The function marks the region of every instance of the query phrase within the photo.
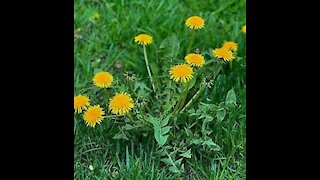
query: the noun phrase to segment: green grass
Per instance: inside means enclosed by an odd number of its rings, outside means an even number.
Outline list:
[[[75,31],[74,48],[74,94],[84,93],[89,95],[96,104],[106,108],[107,99],[103,91],[93,86],[92,79],[95,73],[102,70],[110,72],[115,78],[113,89],[117,91],[125,90],[132,93],[134,99],[140,97],[147,105],[138,110],[142,113],[158,117],[171,102],[162,100],[169,96],[175,99],[181,87],[169,79],[168,68],[174,64],[182,63],[189,43],[191,32],[184,24],[187,17],[194,15],[198,15],[204,18],[206,22],[204,29],[197,31],[193,45],[192,51],[198,48],[207,61],[214,59],[211,54],[211,50],[221,46],[225,40],[238,42],[239,47],[236,60],[231,64],[224,64],[221,71],[216,77],[211,88],[206,87],[199,97],[185,113],[175,116],[176,119],[169,122],[172,127],[167,144],[172,150],[184,151],[190,148],[192,153],[192,157],[183,159],[184,173],[172,173],[166,164],[162,162],[157,153],[159,147],[153,135],[153,126],[149,123],[142,123],[143,128],[125,132],[128,139],[113,139],[123,122],[120,120],[106,119],[95,128],[87,127],[84,122],[81,115],[75,113],[74,120],[75,124],[74,133],[74,179],[245,179],[246,173],[246,47],[245,34],[241,33],[241,28],[246,22],[246,0],[215,0],[209,1],[179,0],[119,0],[115,1],[99,0],[74,0],[74,27]],[[147,49],[148,57],[157,88],[164,94],[159,95],[161,100],[156,100],[147,88],[133,89],[136,84],[143,83],[151,89],[147,71],[144,60],[142,47],[133,42],[133,38],[140,33],[146,33],[153,36],[154,42]],[[215,114],[210,110],[199,105],[202,103],[218,105],[224,101],[230,89],[234,89],[237,101],[237,106],[227,110],[224,120],[218,121]],[[207,147],[188,144],[189,140],[184,129],[187,127],[194,134],[199,133],[201,137],[205,130],[213,131],[205,136],[212,139],[215,144],[219,145],[220,151],[210,151]],[[166,59],[164,50],[160,48],[161,42],[168,37],[177,36],[180,45],[175,58]],[[188,94],[188,101],[197,91],[201,80],[213,71],[214,63],[209,65],[203,74],[195,78],[197,82]],[[201,113],[206,113],[213,116],[214,120],[203,127],[202,119],[198,116],[192,116],[192,109],[196,111],[201,108]],[[138,77],[134,82],[126,79],[127,73],[133,73]],[[89,19],[95,12],[99,12],[101,16],[96,22]],[[140,122],[134,112],[134,121]],[[79,28],[83,30],[79,33],[75,30]],[[94,170],[89,170],[89,165],[93,166]]]

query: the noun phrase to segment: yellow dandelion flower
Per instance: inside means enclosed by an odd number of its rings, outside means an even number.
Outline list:
[[[233,51],[234,52],[236,52],[238,48],[238,47],[237,43],[231,41],[229,42],[224,42],[223,47],[222,48]]]
[[[245,33],[246,33],[246,26],[245,24],[242,28],[242,32]]]
[[[99,106],[101,105],[97,105],[95,106],[90,106],[86,112],[85,112],[83,116],[85,123],[86,121],[87,126],[95,127],[96,124],[100,124],[105,117],[104,118],[105,113],[101,107]]]
[[[147,34],[141,34],[139,35],[134,38],[134,42],[138,42],[136,43],[143,45],[148,45],[152,43],[153,39],[153,37]]]
[[[189,55],[185,56],[185,60],[189,65],[193,66],[202,67],[205,63],[204,57],[200,54],[190,53],[192,54],[187,54]]]
[[[97,12],[96,12],[90,17],[94,20],[98,20],[100,18],[100,14]]]
[[[133,100],[130,96],[130,95],[124,92],[120,92],[122,93],[117,93],[116,95],[111,98],[110,99],[109,106],[109,110],[114,114],[120,115],[124,115],[130,111],[134,106],[134,104]]]
[[[102,88],[106,88],[110,87],[113,81],[113,77],[110,73],[106,72],[100,72],[96,74],[93,79],[95,85],[98,87]]]
[[[214,56],[218,58],[222,58],[225,61],[231,61],[235,58],[234,57],[231,51],[227,49],[222,48],[218,48],[212,51]]]
[[[193,76],[193,69],[187,64],[182,64],[174,66],[170,69],[170,75],[171,75],[170,79],[172,79],[176,82],[181,81],[184,83],[188,82]]]
[[[75,96],[74,99],[74,108],[76,113],[82,113],[83,110],[87,109],[88,106],[90,106],[90,99],[85,95],[77,95],[79,96]]]
[[[205,22],[201,17],[197,16],[192,16],[188,18],[185,23],[187,27],[188,26],[191,29],[202,29],[204,27],[205,23]]]

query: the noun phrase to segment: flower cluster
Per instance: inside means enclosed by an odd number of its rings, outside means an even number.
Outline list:
[[[79,114],[83,113],[83,118],[87,126],[95,127],[96,125],[101,123],[105,118],[110,116],[105,115],[109,112],[118,116],[123,116],[129,113],[134,107],[134,101],[128,93],[124,92],[119,92],[109,99],[108,103],[105,108],[109,108],[107,112],[105,111],[103,106],[99,105],[92,105],[89,97],[84,94],[80,94],[74,97],[74,112]],[[193,38],[191,39],[187,54],[184,58],[184,63],[172,66],[169,71],[170,78],[175,82],[187,83],[194,77],[194,68],[202,68],[206,62],[205,57],[201,54],[199,50],[194,53],[188,53],[192,44]],[[235,57],[233,53],[236,53],[238,49],[237,43],[230,41],[223,42],[222,48],[217,48],[212,51],[212,54],[216,57],[225,61],[233,61]],[[99,72],[94,75],[92,81],[95,86],[108,92],[114,82],[114,78],[112,74],[108,72]],[[154,92],[156,92],[146,52],[146,46],[153,43],[153,36],[146,34],[140,34],[134,37],[134,42],[143,46],[145,61],[149,76]],[[198,16],[191,16],[185,21],[185,25],[189,28],[195,30],[203,29],[205,25],[205,20]],[[96,12],[91,18],[94,20],[98,20],[100,18],[100,14]],[[246,25],[244,25],[241,30],[246,34]],[[183,106],[184,101],[180,102]],[[101,98],[107,98],[106,96]]]
[[[97,125],[95,124],[100,124],[105,117],[106,112],[103,109],[100,105],[90,105],[90,100],[88,96],[80,94],[74,97],[74,105],[75,113],[81,113],[85,110],[86,110],[83,115],[83,118],[85,122],[88,126],[94,127]],[[122,116],[126,114],[133,108],[134,108],[134,104],[133,100],[129,94],[124,92],[120,92],[115,95],[109,99],[109,104],[108,108],[111,113],[113,114]],[[113,82],[113,76],[108,72],[99,72],[94,75],[93,80],[94,85],[98,87],[99,88],[106,88],[110,87]]]
[[[231,42],[227,41],[226,41],[221,48],[217,48],[212,51],[213,55],[218,58],[228,62],[229,61],[233,61],[235,57],[234,57],[233,53],[237,51],[238,47],[237,43],[230,41]]]

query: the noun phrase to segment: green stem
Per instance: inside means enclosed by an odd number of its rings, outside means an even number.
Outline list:
[[[123,115],[108,115],[110,116],[105,116],[105,118],[110,118],[119,117],[123,117]]]
[[[187,85],[187,88],[183,95],[183,96],[178,109],[177,112],[179,112],[184,105],[185,102],[187,97],[188,87]]]
[[[132,113],[130,111],[128,114],[129,119],[133,124],[134,122],[132,117]]]
[[[189,54],[191,48],[195,37],[195,32],[197,31],[194,31],[196,30],[192,31],[191,37],[187,51],[187,54]]]
[[[178,102],[176,104],[175,108],[172,113],[176,112],[180,106],[180,99],[182,98],[179,98]]]
[[[148,61],[147,56],[145,45],[143,45],[144,55],[145,61],[147,68],[148,73],[152,86],[154,92],[155,94],[155,87],[151,73]]]
[[[176,112],[180,110],[184,103],[186,98],[190,82],[190,80],[187,84],[185,89],[179,99],[178,103],[177,103],[175,108],[173,112]]]
[[[180,112],[180,113],[184,112],[184,110],[190,106],[193,102],[196,98],[197,99],[200,94],[205,88],[207,86],[204,86],[200,88],[199,89],[196,93],[186,105]]]
[[[174,166],[178,171],[179,169],[179,173],[181,173],[181,171],[175,164],[173,160],[167,151],[166,152],[166,153],[168,157],[171,161],[172,162],[173,162],[172,166]]]
[[[203,85],[203,86],[199,88],[199,89],[196,93],[186,105],[180,112],[180,113],[184,112],[184,110],[190,106],[200,95],[206,87],[206,85]],[[216,74],[212,73],[211,75],[209,75],[210,78],[211,76],[214,81],[215,79],[219,73],[218,74],[218,71]],[[219,72],[220,72],[221,69],[219,69]]]

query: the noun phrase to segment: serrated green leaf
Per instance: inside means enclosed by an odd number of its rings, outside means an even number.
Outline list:
[[[187,111],[190,115],[191,114],[195,113],[195,112],[194,108],[192,108]]]
[[[191,158],[191,149],[189,149],[189,150],[179,155],[186,158]]]
[[[216,116],[218,120],[218,121],[222,121],[225,117],[226,113],[226,111],[227,110],[223,109],[219,111],[218,110]]]
[[[202,119],[206,117],[207,116],[203,114],[199,117],[198,118],[198,119]]]
[[[180,166],[183,159],[184,158],[181,158],[177,160],[176,159],[175,164],[176,166]]]
[[[168,100],[164,106],[163,109],[164,107],[164,111],[168,111],[172,109],[173,108],[175,104],[174,101],[170,100]]]
[[[154,136],[157,142],[160,144],[161,140],[161,136],[162,136],[160,131],[155,128],[154,129]]]
[[[216,110],[217,109],[217,105],[213,104],[208,104],[200,102],[202,103],[200,103],[203,107],[204,105],[207,109],[212,110]]]
[[[148,93],[143,89],[139,89],[141,90],[138,90],[137,96],[140,97],[144,98],[142,97],[146,97],[150,94]]]
[[[213,121],[214,118],[210,116],[206,116],[205,120],[204,121],[208,123],[212,121]]]
[[[199,139],[194,139],[190,141],[190,144],[194,144],[197,145],[203,142],[203,140]]]
[[[163,135],[170,131],[171,126],[166,127],[162,128],[161,129],[161,124],[159,124],[163,122],[162,120],[160,123],[159,119],[158,119],[154,117],[150,117],[149,116],[148,121],[152,123],[154,128],[154,136],[157,142],[160,147],[164,145],[165,144],[167,140],[169,135],[165,135],[165,136]],[[164,121],[168,121],[166,122],[164,123],[167,123],[169,121],[167,120]],[[166,118],[169,119],[169,118],[170,117]]]
[[[161,129],[162,136],[163,135],[164,135],[169,132],[172,127],[173,126],[167,126]]]
[[[209,131],[205,130],[202,132],[206,135],[210,135],[213,131]]]
[[[192,131],[188,129],[185,127],[184,128],[185,132],[188,137],[192,137],[193,135]]]
[[[174,162],[169,158],[164,158],[160,160],[163,162],[167,165],[172,165],[170,166],[174,165]]]
[[[158,142],[160,147],[163,146],[166,142],[169,136],[170,135],[166,135],[164,136],[160,136],[159,138],[159,142]]]
[[[122,139],[129,140],[126,135],[121,132],[117,133],[113,138],[114,139]]]
[[[171,166],[169,169],[170,172],[176,173],[180,173],[180,170],[176,167],[175,166]]]
[[[201,144],[204,145],[206,145],[210,147],[211,149],[215,151],[219,151],[220,150],[220,146],[219,146],[212,141],[212,139],[210,139],[205,141]]]
[[[180,170],[180,171],[184,172],[185,168],[184,169],[184,164],[182,164]]]
[[[159,126],[160,128],[160,123],[158,119],[154,117],[152,117],[150,116],[147,120],[155,126]]]
[[[161,122],[161,127],[163,127],[167,125],[169,121],[169,119],[170,119],[172,115],[168,115],[168,116],[164,118]]]
[[[130,130],[135,128],[131,125],[129,123],[128,125],[127,123],[124,127],[125,130]]]
[[[232,89],[228,91],[226,98],[226,104],[229,104],[236,105],[236,95],[234,90],[232,87]]]

